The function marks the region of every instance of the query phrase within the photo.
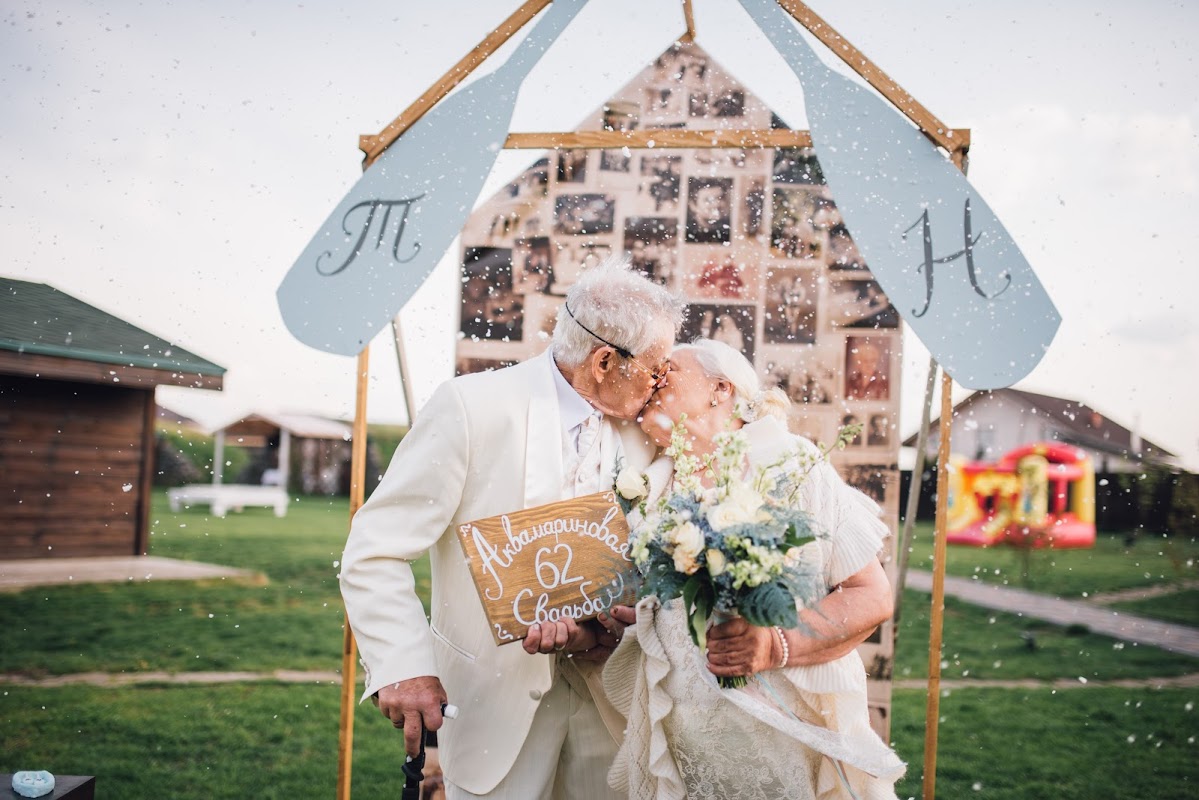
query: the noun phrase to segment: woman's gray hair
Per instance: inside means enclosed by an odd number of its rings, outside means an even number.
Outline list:
[[[691,352],[704,372],[709,378],[728,381],[734,391],[735,413],[747,423],[765,416],[773,416],[785,422],[791,403],[786,394],[777,388],[763,389],[760,379],[751,362],[741,353],[726,343],[710,339],[697,339],[689,343],[676,346],[674,352]]]
[[[587,330],[630,352],[635,356],[650,348],[662,337],[665,323],[669,325],[672,342],[683,321],[684,303],[664,288],[630,269],[627,256],[614,256],[583,272],[568,292],[563,306],[559,308],[552,339],[553,355],[558,362],[567,367],[578,367],[596,347],[603,344]]]

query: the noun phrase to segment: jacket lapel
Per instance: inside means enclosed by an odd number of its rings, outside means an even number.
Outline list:
[[[560,415],[552,370],[551,353],[548,349],[537,361],[531,377],[530,399],[526,426],[524,507],[529,508],[560,500],[563,496],[562,436]]]

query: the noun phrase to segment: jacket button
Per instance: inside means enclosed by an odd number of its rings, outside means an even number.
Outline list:
[[[542,697],[542,691],[534,689],[529,692],[530,698],[535,701],[539,701]]]

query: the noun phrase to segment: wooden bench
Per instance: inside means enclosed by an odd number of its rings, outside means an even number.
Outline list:
[[[240,511],[247,506],[258,506],[273,507],[276,517],[285,517],[289,500],[283,487],[275,486],[243,485],[233,484],[192,484],[167,490],[171,510],[177,512],[183,507],[198,505],[209,505],[214,516],[224,517],[229,510]]]

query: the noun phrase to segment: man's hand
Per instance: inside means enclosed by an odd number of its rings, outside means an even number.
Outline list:
[[[404,729],[406,753],[415,757],[420,751],[423,720],[424,727],[433,731],[439,730],[443,722],[441,705],[449,700],[438,678],[434,676],[422,676],[386,686],[380,689],[372,699],[383,715],[392,721],[394,727]]]
[[[564,652],[582,660],[601,663],[609,657],[621,640],[625,626],[635,621],[635,609],[625,606],[615,606],[605,613],[600,614],[597,620],[589,620],[580,624],[571,618],[565,618],[555,623],[547,623],[531,626],[523,642],[524,649],[530,654],[541,653]]]
[[[708,633],[708,670],[718,677],[745,677],[777,667],[781,656],[781,646],[777,644],[777,638],[772,628],[753,626],[741,617],[735,617],[713,627]]]
[[[557,652],[576,653],[590,649],[596,645],[596,632],[587,625],[580,626],[573,618],[565,617],[556,622],[548,622],[534,625],[530,627],[523,642],[523,646],[526,652],[531,654],[542,653],[546,654]]]

